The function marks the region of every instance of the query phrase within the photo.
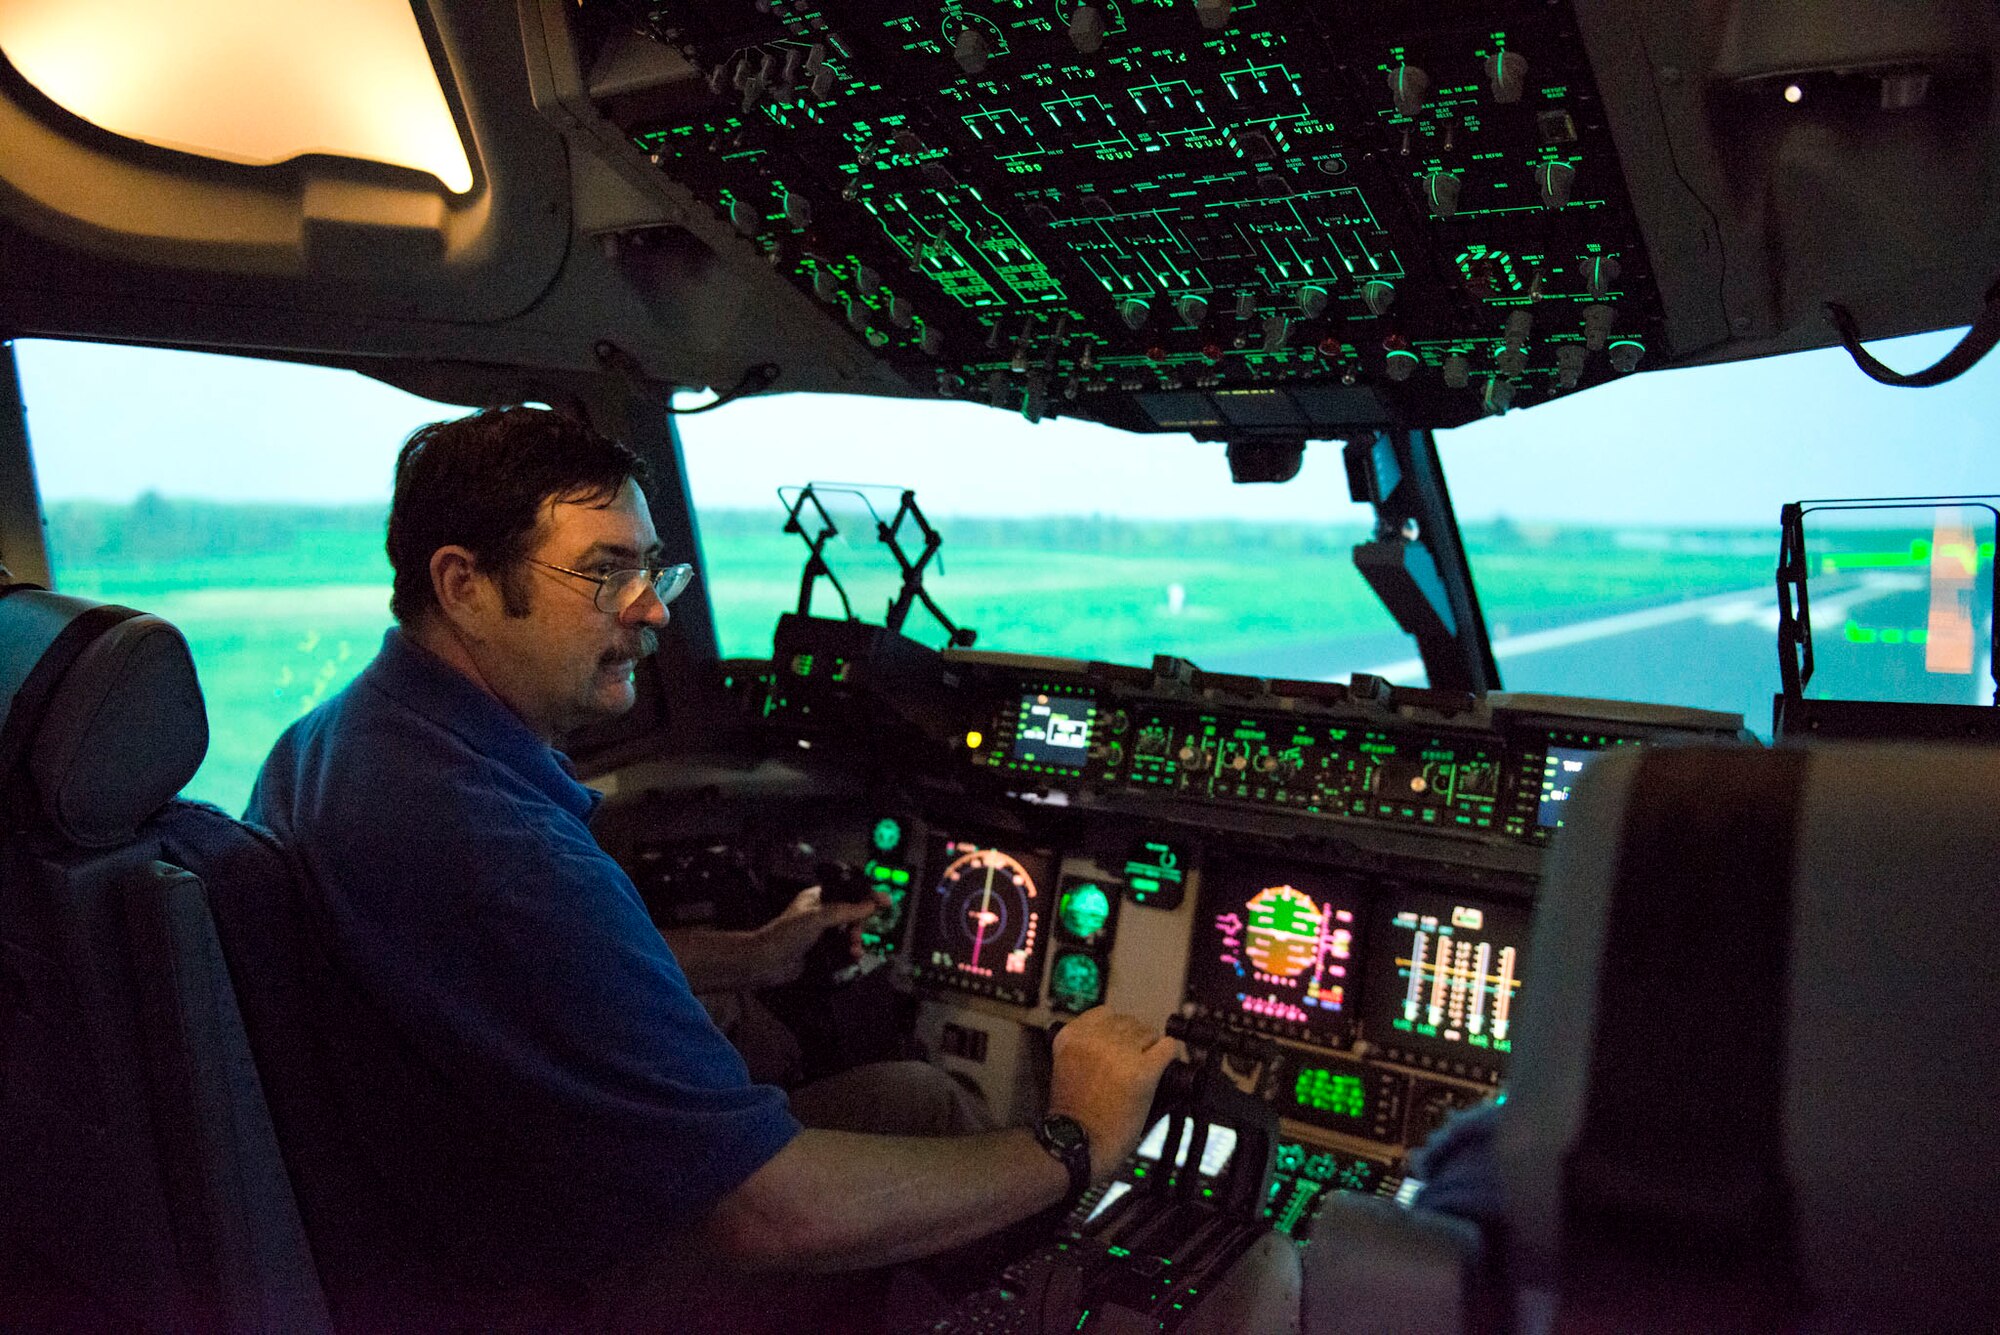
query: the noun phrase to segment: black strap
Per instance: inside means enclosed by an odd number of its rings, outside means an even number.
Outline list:
[[[1782,1329],[1797,1295],[1795,1237],[1783,1135],[1793,871],[1806,753],[1791,751],[1668,750],[1646,754],[1632,783],[1601,958],[1596,1026],[1582,1126],[1563,1167],[1563,1329],[1766,1331]]]
[[[15,694],[0,730],[0,795],[8,799],[2,810],[25,814],[28,786],[24,769],[29,744],[40,725],[50,699],[82,652],[114,626],[142,614],[135,609],[107,603],[84,611],[64,626],[40,657]],[[0,589],[0,598],[37,586],[16,584]]]
[[[1825,306],[1827,318],[1839,334],[1843,345],[1863,372],[1876,381],[1890,386],[1920,388],[1934,387],[1954,379],[1975,365],[2000,342],[2000,279],[1985,294],[1985,307],[1959,343],[1934,365],[1924,370],[1910,373],[1897,372],[1873,356],[1862,344],[1858,323],[1845,305],[1828,301]]]

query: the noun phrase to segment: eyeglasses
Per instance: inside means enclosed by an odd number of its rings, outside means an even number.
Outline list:
[[[526,557],[528,563],[597,584],[594,604],[600,611],[616,616],[630,608],[649,588],[663,605],[671,604],[693,582],[694,566],[684,563],[661,567],[615,570],[599,575]]]

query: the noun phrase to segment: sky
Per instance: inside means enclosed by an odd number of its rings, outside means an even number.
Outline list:
[[[1643,373],[1546,405],[1439,434],[1440,452],[1460,517],[1616,524],[1772,524],[1782,502],[1810,496],[1910,495],[2000,491],[1992,438],[2000,413],[2000,355],[1948,386],[1920,391],[1876,386],[1837,349],[1734,365]],[[1137,518],[1197,517],[1358,522],[1362,512],[1349,501],[1337,444],[1311,445],[1300,477],[1284,485],[1231,485],[1221,447],[1180,436],[1134,436],[1071,420],[1030,425],[1017,416],[967,404],[780,394],[682,420],[690,477],[702,508],[774,508],[777,485],[829,479],[915,486],[929,515],[1103,514]],[[128,500],[147,489],[171,496],[326,503],[387,500],[395,449],[414,426],[455,412],[349,372],[154,349],[28,341],[16,344],[43,498]],[[1957,339],[1949,332],[1876,344],[1877,355],[1904,369],[1930,363]]]

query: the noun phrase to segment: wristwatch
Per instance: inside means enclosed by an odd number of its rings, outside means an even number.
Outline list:
[[[1061,1207],[1066,1215],[1075,1206],[1090,1186],[1091,1172],[1090,1144],[1088,1134],[1076,1120],[1064,1114],[1051,1114],[1044,1117],[1034,1128],[1036,1142],[1063,1166],[1069,1176],[1069,1189]]]

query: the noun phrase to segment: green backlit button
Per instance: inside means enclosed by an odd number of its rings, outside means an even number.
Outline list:
[[[872,832],[872,842],[878,851],[886,853],[894,850],[902,842],[903,832],[900,822],[890,817],[884,817],[877,822]]]

